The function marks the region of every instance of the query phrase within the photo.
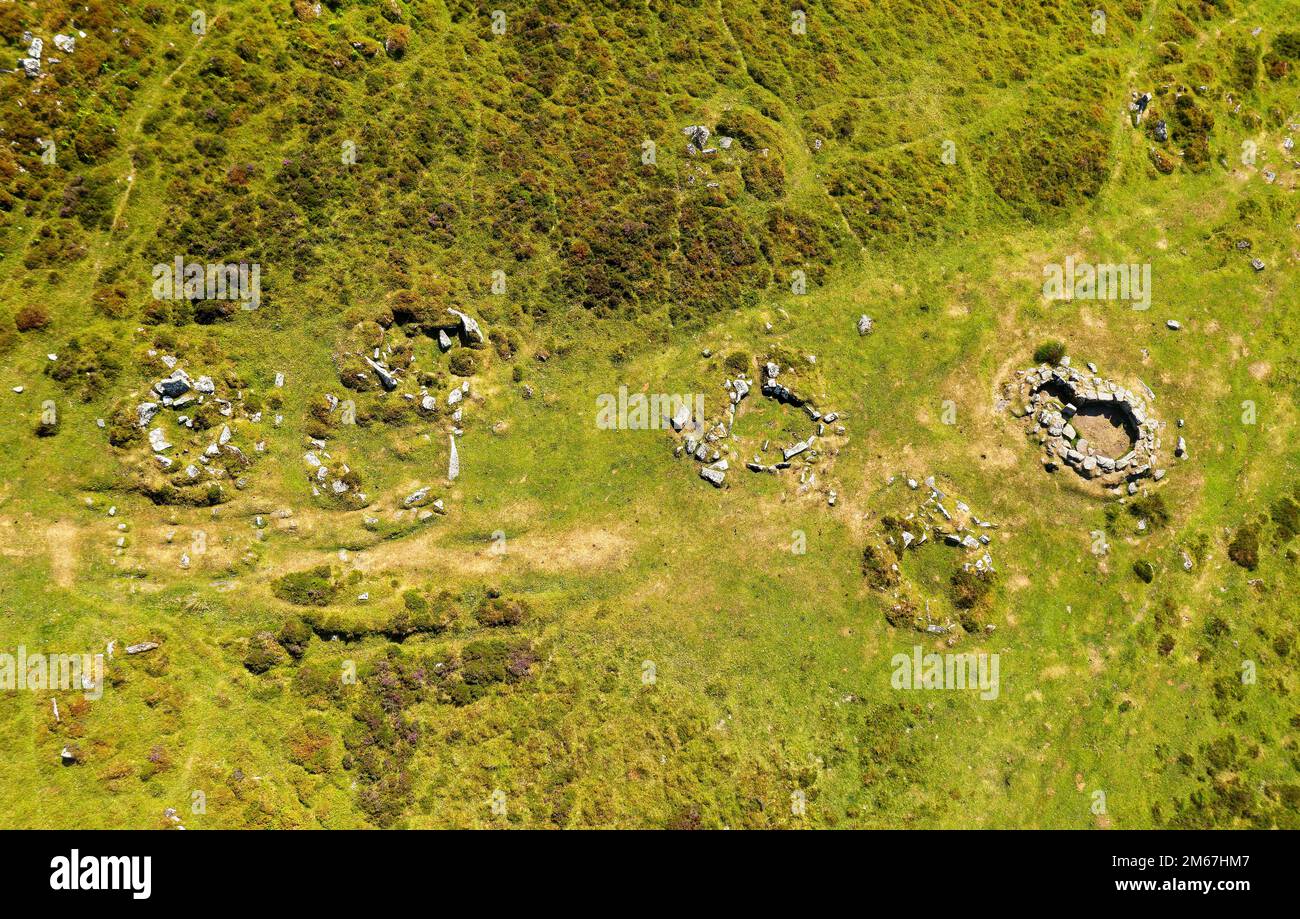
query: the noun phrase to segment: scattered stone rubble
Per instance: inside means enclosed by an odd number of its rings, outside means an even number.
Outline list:
[[[760,393],[785,405],[803,408],[815,426],[806,439],[782,446],[764,441],[758,453],[744,465],[750,472],[776,474],[793,468],[796,460],[802,460],[799,465],[799,495],[817,487],[817,473],[813,465],[819,455],[818,439],[827,436],[829,426],[833,426],[830,433],[841,437],[847,432],[837,412],[822,415],[809,401],[778,381],[780,370],[779,365],[769,361],[764,365]],[[719,488],[724,486],[731,463],[724,454],[732,452],[725,442],[727,438],[737,439],[734,429],[739,405],[753,392],[754,382],[742,373],[724,381],[723,386],[728,393],[727,416],[715,422],[692,418],[689,406],[681,405],[669,419],[672,429],[681,435],[681,441],[675,449],[675,455],[690,457],[700,464],[699,477]],[[835,506],[839,495],[831,489],[826,491],[828,505]],[[765,462],[762,453],[775,452],[779,457]]]
[[[416,357],[413,348],[397,345],[383,348],[377,347],[365,351],[351,350],[345,353],[360,357],[369,371],[340,371],[340,379],[346,387],[365,389],[372,374],[386,393],[393,393],[417,406],[421,416],[427,419],[439,415],[442,398],[420,384],[417,391],[401,391],[403,384],[416,379],[415,369]],[[368,495],[353,491],[347,480],[349,470],[346,463],[332,473],[324,461],[330,458],[323,441],[312,440],[304,459],[309,467],[313,496],[325,495],[353,509],[368,506]],[[465,406],[469,404],[470,382],[466,379],[452,386],[444,399],[450,423],[443,431],[449,436],[448,482],[456,480],[461,470],[458,438],[465,434],[462,426]],[[470,347],[486,345],[487,337],[477,320],[463,312],[449,308],[447,312],[456,318],[456,327],[439,328],[436,337],[437,346],[444,354],[458,344]],[[401,510],[415,510],[420,520],[432,518],[433,512],[423,508],[429,491],[425,487],[400,502]],[[339,410],[342,404],[333,394],[325,394],[329,413]],[[445,513],[442,498],[431,504],[438,513]],[[277,373],[277,385],[282,385],[283,377]],[[363,385],[357,386],[352,382],[354,378]],[[450,328],[455,338],[447,335]]]
[[[309,437],[303,458],[314,498],[324,496],[350,509],[359,509],[369,506],[369,496],[350,483],[358,480],[346,462],[334,462],[324,440]],[[462,381],[450,389],[446,399],[447,406],[455,409],[451,416],[453,425],[450,429],[450,453],[447,479],[452,480],[458,477],[460,470],[459,453],[455,438],[465,433],[460,426],[462,418],[462,406],[466,404],[470,389],[469,381]],[[428,416],[438,412],[439,399],[422,387],[418,398],[421,410]],[[410,509],[421,505],[429,489],[422,489],[400,503],[403,508]],[[335,395],[327,393],[324,397],[328,413],[343,410],[343,404]],[[435,504],[438,512],[443,513],[442,502],[440,498]],[[418,396],[403,393],[405,398],[415,402]],[[433,514],[422,514],[420,519],[426,519]]]
[[[950,497],[938,488],[934,475],[923,480],[929,495],[914,510],[903,518],[903,528],[898,539],[889,534],[885,540],[901,554],[903,550],[919,547],[929,541],[982,553],[972,562],[964,562],[962,568],[980,571],[995,571],[991,556],[986,548],[992,541],[986,530],[997,529],[997,524],[979,519],[964,501]],[[914,479],[906,478],[907,486],[914,491],[920,488]],[[898,477],[890,477],[891,486]]]
[[[23,37],[23,43],[28,45],[26,56],[19,59],[17,63],[19,68],[23,70],[28,77],[33,78],[40,76],[42,71],[42,58],[44,43],[39,37],[35,37],[29,32],[24,32]]]
[[[44,73],[43,64],[55,65],[61,60],[56,57],[45,57],[45,41],[28,30],[22,34],[21,41],[26,47],[25,55],[17,59],[17,68],[30,78],[38,78]],[[76,36],[60,34],[53,36],[53,44],[59,52],[69,55],[75,53]],[[85,32],[77,32],[81,37],[85,38]]]
[[[675,448],[675,455],[687,455],[704,465],[699,472],[701,478],[718,488],[723,487],[729,465],[718,446],[732,435],[739,404],[752,390],[752,383],[743,373],[732,379],[726,380],[723,385],[729,394],[726,417],[714,423],[708,423],[705,419],[693,418],[688,405],[679,405],[676,411],[668,420],[674,431],[682,436],[682,442]]]
[[[327,496],[352,509],[360,509],[369,505],[369,496],[353,486],[358,480],[346,462],[334,463],[325,441],[311,437],[308,442],[311,449],[304,453],[303,459],[309,471],[308,476],[313,497]],[[332,410],[337,407],[337,399],[327,394],[326,399]]]
[[[745,149],[738,139],[721,135],[715,136],[706,125],[697,124],[684,126],[682,132],[686,138],[685,151],[688,161],[685,165],[684,180],[687,187],[709,190],[718,189],[721,185],[712,168],[713,160],[722,159],[731,165],[749,156],[765,158],[770,154],[767,148],[751,151]]]
[[[683,132],[688,139],[688,154],[693,155],[701,153],[706,154],[716,153],[716,149],[709,147],[708,143],[711,133],[705,125],[692,125],[684,128]]]
[[[990,531],[998,529],[998,524],[982,519],[974,513],[965,501],[947,494],[938,487],[934,475],[923,479],[927,497],[902,518],[893,520],[896,526],[885,530],[884,540],[901,561],[907,551],[916,551],[930,543],[957,549],[962,554],[961,569],[989,575],[996,571],[990,550],[991,538]],[[931,634],[946,635],[952,632],[956,624],[952,621],[937,622],[931,617],[928,603],[920,609],[905,596],[898,563],[893,561],[889,566],[896,580],[892,595],[897,604],[896,609],[916,609],[913,627]],[[912,477],[902,476],[907,488],[918,492],[923,484]],[[888,485],[893,486],[901,477],[897,475],[889,477]]]
[[[159,355],[151,350],[148,356],[157,358],[171,373],[155,382],[151,388],[152,397],[136,405],[135,422],[140,429],[148,429],[147,440],[154,460],[163,472],[172,473],[171,484],[178,488],[233,476],[236,489],[247,487],[247,478],[241,473],[252,464],[252,459],[233,441],[237,407],[240,420],[256,424],[262,421],[262,411],[250,413],[242,410],[242,392],[235,393],[231,399],[216,396],[218,386],[210,376],[191,377],[172,355]],[[200,448],[196,460],[176,469],[178,460],[167,454],[175,448],[162,422],[164,409],[169,411],[168,421],[180,428],[196,432],[194,417],[209,400],[217,406],[217,414],[229,421],[209,430],[213,438],[207,446]],[[264,451],[264,442],[259,441],[254,448],[257,453]],[[190,450],[182,448],[181,453],[187,454]]]
[[[401,503],[402,509],[419,509],[418,518],[422,520],[428,519],[435,512],[442,515],[446,513],[444,502],[441,498],[431,498],[431,487],[423,486],[407,496]],[[378,519],[370,518],[376,524]],[[423,510],[427,507],[433,510]]]
[[[1136,494],[1142,479],[1162,480],[1166,472],[1158,466],[1161,423],[1153,415],[1146,398],[1090,371],[1082,371],[1064,362],[1054,367],[1046,364],[1016,372],[1015,379],[1004,386],[1003,394],[1013,414],[1026,419],[1026,433],[1037,438],[1043,448],[1042,464],[1050,472],[1066,464],[1079,475],[1121,493]],[[1076,431],[1070,420],[1082,409],[1099,406],[1109,412],[1117,412],[1132,441],[1131,449],[1121,456],[1113,457],[1102,454]],[[1154,394],[1143,384],[1147,396],[1154,402]]]

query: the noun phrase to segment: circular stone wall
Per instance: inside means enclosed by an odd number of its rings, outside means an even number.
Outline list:
[[[1126,487],[1130,494],[1137,492],[1139,480],[1149,477],[1157,481],[1164,477],[1164,470],[1157,468],[1161,425],[1152,414],[1146,398],[1090,371],[1079,370],[1064,364],[1055,367],[1046,364],[1016,372],[1014,381],[1005,385],[1004,394],[1014,414],[1026,418],[1026,432],[1037,437],[1044,450],[1043,465],[1050,471],[1065,465],[1084,478],[1109,487]]]

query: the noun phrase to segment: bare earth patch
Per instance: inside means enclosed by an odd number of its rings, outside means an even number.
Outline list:
[[[404,569],[446,568],[461,574],[480,575],[521,568],[554,570],[587,570],[620,566],[626,559],[630,542],[625,535],[603,528],[583,528],[553,534],[539,533],[506,538],[502,552],[489,540],[478,550],[443,544],[448,534],[442,531],[430,530],[354,555],[355,566],[372,574]]]
[[[70,587],[73,582],[79,555],[78,547],[80,534],[77,528],[70,523],[58,522],[45,528],[46,545],[50,556],[52,578],[61,587]]]
[[[1074,415],[1071,422],[1080,435],[1084,438],[1102,454],[1113,457],[1123,456],[1133,445],[1133,440],[1118,412],[1106,410],[1099,406],[1087,405]]]
[[[60,587],[69,587],[73,584],[78,563],[80,535],[78,528],[70,523],[61,521],[33,528],[30,520],[11,519],[0,519],[0,555],[12,558],[34,558],[44,554],[49,556],[52,580]]]

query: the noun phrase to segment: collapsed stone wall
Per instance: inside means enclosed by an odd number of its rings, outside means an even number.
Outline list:
[[[766,398],[804,411],[812,424],[807,438],[788,445],[774,444],[767,438],[745,467],[751,472],[777,474],[797,467],[800,495],[818,487],[815,463],[820,457],[819,438],[844,438],[847,432],[838,412],[821,413],[811,401],[778,381],[782,369],[773,360],[763,365],[759,391]],[[689,456],[701,464],[699,476],[719,488],[723,487],[730,464],[728,457],[735,453],[727,441],[740,440],[734,429],[741,402],[752,392],[753,382],[743,372],[733,378],[726,379],[722,385],[728,394],[727,416],[712,423],[692,418],[688,407],[682,406],[669,420],[674,431],[681,435],[681,442],[673,449],[676,456]],[[838,500],[838,492],[826,486],[825,492],[828,505],[834,507]],[[779,458],[764,455],[776,453]]]

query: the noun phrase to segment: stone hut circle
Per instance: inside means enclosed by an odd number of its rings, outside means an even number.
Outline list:
[[[1025,433],[1036,438],[1043,448],[1042,464],[1050,473],[1064,465],[1086,480],[1092,480],[1118,494],[1136,494],[1143,480],[1160,481],[1166,472],[1159,464],[1161,422],[1155,418],[1149,404],[1155,397],[1148,388],[1146,397],[1098,375],[1093,369],[1080,370],[1070,366],[1067,359],[1055,366],[1045,365],[1017,371],[1013,380],[1003,386],[1003,395],[1012,414],[1025,420]]]
[[[886,619],[891,626],[909,628],[944,638],[951,647],[962,633],[992,632],[997,628],[969,608],[959,609],[950,597],[936,605],[926,596],[930,586],[924,580],[907,574],[906,557],[926,551],[926,546],[939,546],[954,554],[957,564],[952,576],[991,587],[996,571],[993,560],[991,531],[999,529],[999,524],[981,518],[964,500],[942,489],[933,474],[921,481],[901,473],[889,476],[885,488],[876,494],[885,511],[880,514],[878,532],[869,538],[863,554],[863,572],[871,589],[890,595]],[[905,483],[907,491],[900,490],[900,483]]]
[[[749,472],[777,474],[790,470],[798,475],[797,493],[803,495],[815,490],[824,494],[828,506],[836,507],[839,493],[824,480],[819,486],[817,463],[823,456],[834,455],[833,446],[823,447],[821,442],[840,443],[847,433],[841,413],[834,411],[823,413],[814,404],[811,398],[798,394],[785,383],[778,381],[783,369],[774,359],[762,363],[761,383],[758,388],[761,395],[780,404],[801,410],[807,417],[807,436],[784,444],[765,437],[745,466]],[[738,460],[739,436],[735,429],[739,409],[754,387],[754,381],[742,372],[722,383],[728,394],[726,416],[714,421],[692,418],[688,407],[683,406],[669,419],[672,429],[681,439],[674,449],[674,456],[688,456],[700,464],[699,477],[717,488],[724,488],[732,457]]]

